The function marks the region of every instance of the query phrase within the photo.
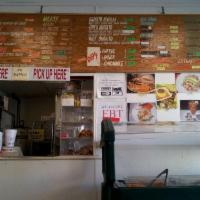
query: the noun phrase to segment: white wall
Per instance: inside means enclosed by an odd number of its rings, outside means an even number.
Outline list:
[[[32,160],[6,161],[0,160],[0,199],[3,200],[66,200],[96,200],[96,187],[94,175],[95,173],[94,160]]]
[[[52,0],[28,0],[30,1],[22,0],[0,0],[0,12],[21,12],[28,13],[26,12],[36,13],[40,12],[40,6],[42,5],[44,6],[43,10],[44,12],[65,13],[127,13],[154,13],[158,14],[161,13],[161,6],[164,6],[166,13],[200,13],[199,7],[200,7],[200,0],[139,0],[96,0],[56,0],[58,1]]]

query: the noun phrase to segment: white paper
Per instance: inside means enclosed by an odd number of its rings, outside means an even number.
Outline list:
[[[117,122],[121,123],[123,122],[127,122],[127,116],[126,101],[124,100],[118,100],[112,101],[106,100],[108,101],[102,100],[97,100],[96,105],[96,118],[97,130],[96,141],[100,141],[101,133],[101,121],[105,118],[111,118],[112,120],[113,121],[117,123]]]
[[[156,95],[154,94],[136,94],[130,93],[128,94],[127,95],[127,103],[143,103],[152,102],[156,102]]]
[[[92,99],[80,99],[80,106],[83,107],[91,107],[92,105]]]
[[[61,102],[62,106],[74,106],[74,98],[62,98]]]
[[[175,73],[155,73],[155,84],[175,84]]]
[[[180,121],[180,109],[172,109],[168,110],[157,110],[157,121],[161,121],[160,122],[164,121],[168,122],[167,121],[173,122],[174,121]]]
[[[96,77],[97,98],[124,98],[126,95],[126,85],[125,87],[126,82],[125,78],[125,74],[119,73],[111,73],[107,74],[101,73],[103,74],[97,74]]]

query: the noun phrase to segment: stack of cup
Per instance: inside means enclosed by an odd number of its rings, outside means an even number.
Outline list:
[[[13,150],[14,146],[17,133],[17,129],[6,129],[5,132],[5,145],[7,150]]]

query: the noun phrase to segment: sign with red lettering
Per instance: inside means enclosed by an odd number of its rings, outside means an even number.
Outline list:
[[[8,65],[4,64],[6,65],[2,64],[0,66],[0,80],[11,80],[12,76],[12,67],[9,65]]]
[[[108,118],[112,120],[115,123],[120,123],[127,122],[126,102],[125,98],[123,99],[113,99],[108,100],[98,99],[96,103],[96,108],[95,110],[97,118],[96,124],[97,122],[97,134],[96,141],[100,141],[101,131],[101,121]]]
[[[34,81],[69,81],[70,79],[70,68],[55,68],[39,67],[33,67],[31,73],[31,77],[30,79]]]
[[[87,50],[87,66],[100,66],[100,47],[88,47]]]
[[[99,121],[100,123],[103,119],[107,119],[108,118],[112,120],[112,121],[116,123],[125,122],[126,120],[126,104],[125,100],[121,101],[98,101],[97,106],[97,112],[99,117]]]

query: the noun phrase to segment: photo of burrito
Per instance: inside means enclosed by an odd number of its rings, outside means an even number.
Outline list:
[[[130,93],[142,93],[144,94],[151,93],[155,92],[155,76],[154,74],[144,73],[134,74],[136,73],[128,73],[127,76],[127,92]]]

